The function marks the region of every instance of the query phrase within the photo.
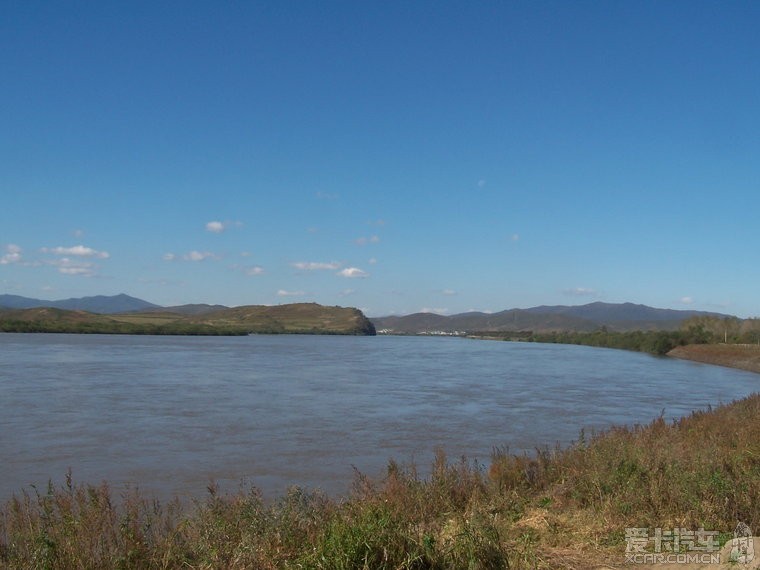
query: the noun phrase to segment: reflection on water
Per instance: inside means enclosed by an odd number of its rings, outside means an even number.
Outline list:
[[[513,452],[575,440],[581,428],[592,429],[623,423],[646,423],[663,412],[668,419],[758,391],[760,375],[621,351],[568,346],[413,337],[256,336],[246,337],[163,337],[0,334],[0,461],[0,500],[28,485],[61,480],[70,466],[77,481],[131,483],[164,497],[177,493],[201,494],[212,479],[231,489],[244,479],[262,488],[269,497],[293,483],[343,494],[349,487],[353,466],[370,475],[380,474],[389,458],[427,466],[436,447],[442,447],[451,456],[465,455],[486,462],[493,447],[508,445]]]

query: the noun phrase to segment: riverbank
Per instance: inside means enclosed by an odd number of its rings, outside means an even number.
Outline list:
[[[666,533],[678,529],[711,531],[718,545],[731,538],[739,520],[757,532],[760,521],[760,394],[712,410],[696,412],[671,424],[660,417],[648,425],[614,429],[598,434],[581,434],[576,442],[565,449],[545,448],[530,456],[513,456],[506,450],[495,450],[487,466],[437,455],[430,477],[421,478],[415,466],[389,462],[384,478],[373,481],[357,472],[352,493],[339,501],[314,492],[296,488],[273,500],[265,500],[255,488],[224,494],[212,484],[205,499],[191,504],[160,504],[137,491],[68,482],[59,488],[31,490],[0,508],[0,568],[309,568],[313,569],[618,568],[625,566],[626,529],[646,529],[649,538],[645,544],[651,553],[657,528]]]
[[[674,348],[666,354],[671,357],[703,363],[733,368],[760,373],[760,345],[738,344],[693,344]]]

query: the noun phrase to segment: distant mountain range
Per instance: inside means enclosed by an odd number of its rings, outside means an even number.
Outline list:
[[[436,332],[484,332],[527,331],[539,332],[562,331],[594,331],[604,326],[613,331],[648,330],[674,330],[686,319],[696,316],[729,317],[720,313],[686,310],[660,309],[638,304],[628,303],[616,304],[595,302],[578,306],[541,306],[525,309],[512,309],[494,313],[471,312],[447,316],[428,313],[418,313],[405,316],[390,316],[371,319],[378,332],[385,332],[401,334],[416,334]]]
[[[155,309],[164,309],[157,305],[125,294],[110,296],[94,296],[51,301],[4,294],[0,296],[0,308],[13,309],[22,309],[46,307],[68,310],[77,310],[103,314],[111,314],[134,311],[141,311]]]
[[[188,316],[199,315],[230,308],[224,305],[190,304],[178,306],[163,307],[125,294],[120,294],[112,296],[93,296],[60,300],[46,300],[30,298],[21,296],[4,294],[0,296],[0,309],[23,309],[47,307],[68,310],[84,311],[101,314],[113,314],[135,312],[169,312]]]
[[[560,331],[592,331],[604,326],[613,331],[642,330],[675,330],[683,320],[696,316],[716,316],[721,318],[731,316],[719,313],[687,310],[659,309],[640,304],[626,303],[619,304],[595,302],[578,306],[541,306],[525,309],[511,309],[495,313],[470,312],[447,316],[429,313],[419,313],[403,316],[389,316],[370,319],[378,331],[386,331],[399,334],[415,334],[435,332],[447,332],[532,331],[537,332]],[[53,301],[36,299],[13,295],[0,295],[0,308],[11,309],[23,309],[45,307],[105,314],[163,312],[195,317],[230,309],[222,305],[194,304],[164,307],[124,294],[110,296],[94,296]]]

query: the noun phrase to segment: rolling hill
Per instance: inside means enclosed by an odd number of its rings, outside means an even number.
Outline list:
[[[312,303],[271,306],[246,306],[188,315],[167,310],[123,313],[117,314],[99,314],[76,310],[68,310],[50,307],[23,309],[0,309],[0,332],[55,332],[78,333],[132,334],[234,335],[257,334],[318,334],[375,335],[375,330],[372,324],[357,308],[327,307]]]

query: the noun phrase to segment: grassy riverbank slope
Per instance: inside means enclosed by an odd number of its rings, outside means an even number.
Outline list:
[[[54,308],[37,308],[0,311],[0,332],[98,333],[103,334],[235,335],[256,334],[320,334],[371,335],[376,334],[373,325],[357,308],[328,307],[312,303],[299,303],[273,306],[247,306],[217,310],[198,315],[190,315],[168,311],[155,312],[112,314],[105,315],[76,310],[66,310]]]
[[[357,473],[353,493],[340,501],[297,488],[272,501],[264,501],[255,488],[224,495],[212,486],[206,499],[192,505],[160,504],[133,491],[112,490],[106,485],[68,485],[24,493],[0,508],[0,568],[206,568],[393,569],[590,568],[602,563],[623,566],[626,528],[699,529],[720,531],[720,543],[728,540],[738,521],[760,529],[760,394],[712,410],[700,411],[671,424],[660,418],[643,427],[618,428],[590,437],[582,435],[568,450],[546,449],[529,458],[495,450],[488,468],[465,460],[449,462],[440,452],[428,478],[419,477],[414,467],[389,462],[385,477],[375,482]]]
[[[760,373],[760,345],[744,344],[701,344],[676,347],[667,354],[672,357],[704,363],[729,367]]]

